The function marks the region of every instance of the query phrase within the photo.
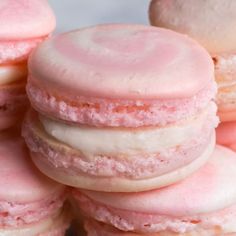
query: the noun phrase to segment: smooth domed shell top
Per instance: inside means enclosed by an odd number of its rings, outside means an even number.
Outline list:
[[[167,30],[155,27],[139,25],[100,25],[71,32],[50,38],[40,45],[31,56],[29,64],[30,78],[42,87],[48,90],[53,90],[60,94],[90,96],[99,98],[146,99],[178,98],[191,97],[210,84],[213,79],[213,64],[211,59],[207,52],[193,40],[186,36]]]
[[[23,139],[14,135],[10,135],[5,133],[0,133],[0,164],[1,168],[0,183],[0,203],[1,201],[5,202],[22,203],[22,204],[32,202],[39,201],[54,195],[61,194],[65,188],[63,186],[53,181],[46,177],[37,170],[33,165],[30,159],[28,151],[23,141]]]
[[[137,212],[174,216],[182,216],[195,215],[213,212],[229,207],[236,204],[236,190],[235,186],[236,178],[236,153],[228,149],[221,146],[216,146],[216,148],[208,163],[198,171],[186,179],[176,184],[159,189],[145,192],[135,193],[107,193],[103,192],[81,191],[92,199],[96,201],[115,208],[120,209]]]
[[[163,27],[175,30],[179,32],[187,34],[200,42],[211,54],[218,53],[231,52],[235,53],[236,47],[236,0],[226,0],[228,1],[217,0],[153,0],[150,6],[150,18],[151,24],[159,27]]]
[[[55,17],[47,1],[48,0],[0,0],[0,40],[18,40],[22,39],[35,38],[47,35],[53,31],[55,27]]]

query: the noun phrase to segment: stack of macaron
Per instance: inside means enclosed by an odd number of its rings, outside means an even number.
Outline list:
[[[13,236],[17,235],[22,236],[64,236],[66,229],[69,227],[71,216],[68,205],[64,204],[68,193],[64,185],[57,183],[40,173],[33,164],[30,158],[29,153],[23,140],[20,136],[19,127],[25,112],[29,105],[25,89],[27,78],[27,64],[28,58],[33,49],[35,48],[51,34],[55,27],[55,18],[51,9],[46,0],[1,0],[0,3],[0,174],[0,235]]]
[[[235,33],[236,27],[236,1],[230,0],[226,1],[216,0],[200,0],[196,1],[192,0],[187,1],[181,0],[152,0],[150,7],[150,20],[151,24],[159,27],[163,27],[171,29],[181,33],[187,34],[201,43],[210,53],[215,64],[215,76],[218,86],[217,105],[218,103],[218,112],[221,122],[222,122],[217,130],[217,142],[221,144],[229,147],[236,151],[236,102],[236,59],[236,37]]]
[[[218,123],[215,100],[218,105],[221,124],[217,132],[218,142],[236,150],[236,117],[234,97],[235,54],[234,50],[236,38],[233,34],[236,2],[214,0],[200,1],[167,0],[152,0],[150,7],[151,24],[169,29],[150,26],[123,24],[107,24],[84,28],[48,38],[55,27],[55,18],[46,0],[1,0],[0,5],[0,73],[0,149],[0,235],[63,236],[70,223],[71,215],[69,208],[65,203],[69,189],[75,211],[82,211],[88,236],[219,236],[236,234],[236,226],[234,222],[236,215],[236,153],[224,147],[215,145],[215,128]],[[18,126],[8,129],[20,121],[27,107],[27,98],[25,93],[26,77],[27,81],[26,91],[31,104],[23,123],[22,133],[29,151],[17,132]],[[198,40],[199,44],[184,33]],[[216,100],[217,83],[219,90]]]
[[[23,126],[23,135],[30,150],[33,162],[46,175],[59,182],[73,187],[74,202],[88,217],[86,228],[89,236],[136,235],[195,235],[199,233],[231,231],[235,194],[230,183],[222,195],[222,186],[227,184],[227,179],[235,177],[234,170],[226,171],[225,166],[234,164],[234,154],[221,147],[215,148],[215,128],[218,122],[215,103],[216,87],[213,62],[205,49],[188,37],[169,30],[150,26],[119,24],[107,24],[82,29],[52,37],[41,44],[30,56],[27,92],[32,108],[27,114]],[[201,192],[209,188],[209,194]],[[221,195],[214,200],[215,194]],[[224,161],[223,155],[229,156]]]
[[[0,2],[0,130],[6,129],[12,126],[22,118],[28,104],[25,92],[25,87],[27,75],[27,60],[30,52],[52,32],[55,27],[55,18],[53,13],[46,0],[32,0],[28,1],[24,0],[4,0]]]

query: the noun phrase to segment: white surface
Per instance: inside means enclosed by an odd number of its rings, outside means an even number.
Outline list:
[[[86,26],[104,23],[131,23],[148,24],[148,7],[150,0],[48,0],[55,12],[57,17],[57,32],[63,32]]]

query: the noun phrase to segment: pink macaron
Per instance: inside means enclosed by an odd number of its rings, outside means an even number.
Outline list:
[[[215,74],[217,83],[219,88],[218,92],[217,101],[219,109],[219,116],[222,121],[231,121],[236,120],[236,103],[235,105],[236,93],[236,64],[235,60],[236,54],[236,37],[235,33],[236,29],[236,1],[206,0],[187,0],[152,0],[150,7],[150,20],[151,24],[160,27],[171,29],[188,35],[200,42],[210,53],[215,63]]]
[[[64,186],[51,180],[39,172],[32,163],[29,156],[27,148],[22,139],[14,134],[6,133],[2,132],[0,135],[0,197],[0,235],[5,235],[34,236],[38,235],[43,236],[63,236],[69,225],[70,219],[70,214],[64,205],[64,203],[66,196],[66,191]]]
[[[28,104],[25,92],[25,87],[27,75],[27,60],[30,52],[52,32],[55,27],[55,20],[54,15],[46,0],[2,0],[0,3],[0,130],[8,128],[20,120]]]
[[[105,236],[120,235],[148,235],[152,236],[161,235],[184,235],[188,236],[203,235],[211,236],[222,235],[226,235],[232,233],[236,234],[236,226],[235,222],[236,212],[236,190],[235,186],[236,176],[236,154],[227,148],[220,146],[216,146],[213,154],[205,166],[191,176],[180,182],[170,186],[150,191],[135,193],[108,193],[74,189],[73,195],[79,206],[87,216],[114,227],[118,230],[113,229],[108,226],[101,227],[98,223],[90,223],[86,226],[89,236],[101,235]]]
[[[214,130],[217,123],[215,102],[216,86],[214,80],[213,63],[207,52],[194,41],[187,37],[171,31],[150,26],[134,25],[99,25],[56,36],[42,43],[34,52],[30,58],[29,65],[29,77],[27,87],[27,92],[32,105],[37,112],[31,111],[26,118],[23,130],[23,134],[30,149],[33,160],[37,166],[42,172],[58,181],[72,186],[94,190],[107,191],[140,191],[168,185],[186,177],[205,163],[212,151],[215,143]]]

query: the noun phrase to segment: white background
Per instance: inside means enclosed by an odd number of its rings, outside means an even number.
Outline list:
[[[57,32],[63,32],[82,27],[87,26],[93,25],[101,23],[131,23],[148,24],[148,7],[150,0],[48,0],[55,12],[57,17]]]

